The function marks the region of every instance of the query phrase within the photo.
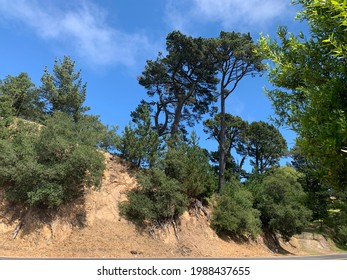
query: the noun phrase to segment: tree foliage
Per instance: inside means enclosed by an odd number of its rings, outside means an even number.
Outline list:
[[[187,198],[184,194],[183,187],[177,180],[167,177],[163,171],[155,169],[151,169],[148,173],[144,172],[139,174],[137,179],[141,187],[132,190],[128,192],[128,200],[120,203],[120,208],[121,214],[133,221],[141,225],[152,224],[163,224],[169,221],[174,221],[183,213],[187,206]]]
[[[271,167],[279,165],[280,158],[286,155],[287,149],[287,145],[285,140],[277,128],[272,125],[262,121],[249,123],[236,116],[225,114],[226,125],[225,134],[226,170],[234,172],[234,175],[240,176],[246,178],[248,176],[242,168],[247,158],[250,158],[250,165],[253,166],[253,174],[261,174]],[[216,114],[214,119],[207,119],[204,123],[204,131],[217,140],[220,145],[220,114]],[[239,163],[235,162],[232,151],[237,153],[241,157],[241,161]],[[212,153],[213,159],[219,159],[219,153]]]
[[[154,105],[155,115],[155,125],[160,136],[169,132],[172,136],[178,133],[181,124],[185,122],[189,125],[193,125],[196,121],[200,120],[203,114],[207,113],[211,104],[214,100],[214,94],[215,86],[218,80],[215,76],[215,65],[209,56],[205,39],[201,38],[194,38],[184,35],[177,30],[168,34],[166,41],[166,47],[168,54],[164,57],[160,52],[156,61],[148,60],[145,69],[139,79],[139,83],[147,89],[147,94],[155,99],[148,104]]]
[[[311,212],[304,206],[305,200],[305,194],[298,180],[300,175],[292,168],[288,167],[283,167],[281,168],[277,168],[262,177],[258,177],[256,181],[250,182],[255,198],[255,206],[261,213],[261,219],[263,228],[267,231],[274,233],[279,233],[284,239],[288,240],[295,234],[301,233],[307,226],[311,216]]]
[[[0,137],[3,136],[6,131],[6,129],[11,123],[11,121],[13,118],[14,111],[12,106],[12,102],[9,96],[5,95],[1,93],[1,87],[0,89],[0,119],[1,117],[0,126]]]
[[[291,151],[291,155],[293,159],[292,164],[296,171],[300,172],[302,175],[299,180],[306,194],[306,205],[312,212],[312,220],[320,220],[323,224],[328,218],[328,211],[330,206],[330,196],[333,195],[331,188],[325,184],[321,182],[320,170],[316,168],[313,162],[304,157],[299,147],[295,146]]]
[[[247,128],[243,141],[239,142],[237,149],[237,151],[240,155],[250,157],[250,163],[253,168],[253,173],[258,174],[262,174],[268,169],[273,166],[278,166],[281,157],[285,155],[287,151],[287,145],[285,140],[277,128],[272,125],[262,121],[257,122],[252,122]]]
[[[166,175],[179,181],[184,187],[185,193],[189,199],[202,199],[211,196],[215,190],[216,184],[214,173],[209,161],[209,156],[207,151],[198,146],[198,139],[196,133],[193,132],[188,142],[180,141],[175,143],[175,145],[171,145],[166,154],[163,160],[163,165]]]
[[[171,147],[158,159],[156,165],[138,172],[138,181],[141,186],[128,192],[128,200],[120,204],[121,213],[133,221],[140,224],[163,224],[177,219],[187,208],[190,201],[204,198],[211,195],[215,189],[215,180],[212,168],[209,164],[208,153],[197,145],[197,136],[193,133],[191,139],[187,142],[181,140],[172,144],[167,145]]]
[[[227,183],[223,189],[221,194],[217,197],[216,206],[213,211],[212,222],[212,227],[219,233],[226,233],[238,235],[250,234],[254,237],[261,232],[260,212],[252,207],[254,199],[252,193],[243,186],[237,181],[232,181]]]
[[[99,131],[91,129],[92,125],[89,117],[81,123],[75,123],[71,117],[61,112],[56,112],[53,116],[47,119],[44,126],[19,120],[13,126],[10,132],[11,136],[8,140],[2,139],[1,144],[3,159],[1,163],[0,182],[5,191],[7,201],[52,208],[79,196],[83,186],[99,186],[104,167],[104,156],[96,150]]]
[[[8,201],[28,206],[34,206],[48,208],[56,207],[79,196],[84,187],[99,186],[104,168],[104,157],[98,148],[114,145],[112,136],[115,131],[109,131],[100,121],[98,117],[84,114],[86,109],[83,105],[87,88],[74,70],[74,64],[69,57],[64,57],[64,60],[59,64],[57,60],[51,76],[46,69],[42,79],[43,84],[39,91],[26,73],[22,73],[16,77],[7,76],[0,86],[0,178],[0,186],[4,191],[5,197]],[[45,114],[42,101],[46,101],[50,114]]]
[[[336,201],[331,205],[331,208],[329,212],[329,217],[326,221],[326,225],[328,226],[328,232],[330,236],[334,239],[337,244],[342,245],[344,248],[347,244],[347,226],[346,222],[347,218],[347,209],[346,196],[342,194],[340,194],[340,195]]]
[[[86,111],[90,108],[83,106],[86,96],[86,83],[83,83],[80,77],[81,71],[75,71],[75,63],[70,57],[66,56],[61,60],[56,59],[53,68],[53,74],[50,73],[46,67],[44,73],[41,79],[42,83],[40,90],[47,103],[47,107],[46,110],[51,114],[57,111],[63,112],[73,117],[75,121]]]
[[[297,36],[288,32],[286,28],[282,27],[278,30],[278,42],[267,37],[263,37],[260,41],[263,50],[267,57],[272,60],[269,71],[269,80],[277,89],[266,91],[272,101],[278,116],[278,121],[289,125],[301,136],[297,143],[306,157],[313,162],[316,167],[320,169],[322,178],[325,183],[339,189],[346,189],[347,181],[347,153],[343,152],[347,144],[347,111],[346,82],[347,76],[346,67],[345,44],[346,40],[345,22],[346,10],[342,9],[346,3],[342,1],[312,1],[301,0],[296,1],[303,6],[303,10],[298,16],[303,20],[307,20],[311,31],[309,39],[305,37],[302,33]]]
[[[121,157],[129,162],[134,166],[139,167],[154,167],[161,155],[164,145],[162,137],[159,137],[157,130],[153,127],[150,112],[150,107],[146,102],[142,102],[131,115],[132,119],[132,123],[125,127],[122,135],[119,139],[116,147],[119,151]]]
[[[2,81],[0,81],[0,96],[3,101],[7,98],[7,102],[11,102],[7,106],[6,104],[7,110],[12,110],[11,115],[25,119],[33,121],[40,121],[43,116],[43,103],[40,99],[38,90],[33,82],[32,82],[27,73],[22,72],[17,76],[13,76],[9,75]]]
[[[304,9],[298,16],[300,18],[308,21],[314,34],[324,34],[322,42],[327,44],[334,56],[342,58],[347,58],[347,45],[346,47],[347,35],[346,31],[347,23],[347,3],[343,0],[330,0],[326,1],[320,0],[314,0],[310,1],[304,0],[296,2],[303,5]]]
[[[225,140],[224,144],[225,158],[225,179],[228,180],[233,176],[237,175],[238,176],[245,177],[245,171],[242,169],[246,159],[247,154],[242,155],[242,160],[238,163],[236,163],[231,151],[235,150],[243,142],[247,132],[248,122],[244,121],[240,117],[225,113]],[[214,138],[218,142],[219,146],[221,142],[220,135],[220,122],[221,114],[219,113],[212,118],[204,121],[204,132],[209,135],[209,139]],[[212,162],[219,162],[220,152],[212,152]]]
[[[221,191],[225,180],[224,175],[226,164],[227,147],[226,144],[226,125],[227,127],[225,105],[226,100],[235,89],[241,80],[246,76],[250,75],[254,76],[258,72],[262,71],[264,67],[262,63],[262,58],[257,51],[257,46],[249,34],[244,34],[233,32],[221,32],[219,37],[211,40],[210,42],[214,59],[217,67],[217,73],[221,76],[219,84],[220,88],[218,94],[220,101],[220,115],[219,144],[219,191]]]

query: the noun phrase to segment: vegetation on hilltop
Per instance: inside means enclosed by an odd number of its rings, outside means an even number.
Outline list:
[[[31,82],[27,73],[21,73],[16,77],[8,76],[2,83],[0,89],[1,118],[0,137],[1,158],[0,163],[0,186],[4,191],[6,200],[13,203],[19,203],[26,207],[54,208],[79,196],[83,187],[88,186],[99,186],[104,167],[104,158],[97,148],[103,145],[103,141],[108,133],[107,128],[99,121],[98,117],[85,114],[86,109],[83,105],[85,98],[86,87],[82,85],[80,73],[74,71],[74,62],[68,57],[64,57],[63,61],[56,61],[51,75],[46,68],[42,80],[42,85],[39,89]]]
[[[86,114],[89,108],[84,105],[87,89],[69,56],[56,61],[52,73],[45,69],[39,87],[34,86],[27,73],[5,77],[0,86],[0,187],[4,192],[7,201],[27,207],[54,208],[79,196],[83,187],[97,186],[103,173],[104,161],[100,149],[110,149],[132,165],[138,174],[139,187],[128,191],[128,200],[120,204],[121,214],[142,226],[163,224],[176,221],[185,210],[192,208],[209,215],[205,207],[210,206],[212,227],[220,234],[253,237],[262,232],[281,235],[286,240],[318,222],[322,231],[330,234],[341,244],[347,244],[347,188],[347,150],[346,46],[346,1],[297,0],[304,8],[298,17],[307,21],[311,29],[310,37],[289,33],[284,26],[278,29],[279,41],[263,36],[257,44],[248,34],[222,31],[218,38],[194,38],[175,31],[167,35],[167,55],[159,54],[155,61],[149,60],[138,82],[147,90],[148,100],[143,100],[131,114],[132,121],[120,135],[104,126],[97,117]],[[280,125],[289,125],[298,135],[295,148],[288,152],[286,141],[274,125],[261,121],[250,123],[226,112],[225,101],[246,75],[255,75],[264,70],[263,59],[272,60],[268,67],[269,80],[275,88],[267,91],[278,117],[275,121]],[[187,133],[189,127],[204,119],[204,132],[219,145],[218,151],[208,151],[200,147],[197,133]],[[280,159],[290,153],[292,157],[292,166],[280,167]],[[221,107],[213,107],[219,99]],[[204,115],[208,112],[212,115],[208,120]],[[235,158],[236,154],[242,159],[239,163]]]

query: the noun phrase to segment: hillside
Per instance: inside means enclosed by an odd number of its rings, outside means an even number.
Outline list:
[[[150,229],[145,230],[137,228],[131,223],[120,216],[118,210],[118,202],[126,199],[126,191],[136,186],[136,182],[134,178],[128,171],[125,165],[117,158],[106,155],[106,169],[100,190],[85,189],[85,195],[76,203],[62,207],[54,213],[27,212],[24,217],[20,209],[5,204],[0,193],[0,257],[95,258],[169,258],[192,257],[196,258],[213,257],[230,257],[273,256],[283,253],[291,255],[326,254],[333,252],[333,246],[321,236],[312,236],[312,234],[305,234],[294,238],[288,243],[281,243],[282,248],[276,248],[273,242],[263,237],[251,242],[239,240],[222,239],[218,237],[210,227],[207,218],[202,214],[197,216],[196,213],[185,213],[178,222],[178,240],[171,225],[164,229]],[[15,239],[12,238],[22,217],[22,226]]]

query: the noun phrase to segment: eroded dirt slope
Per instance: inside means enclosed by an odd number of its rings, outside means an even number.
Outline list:
[[[107,167],[103,179],[102,187],[98,190],[89,189],[85,191],[85,196],[73,205],[64,206],[56,213],[47,214],[30,212],[23,216],[21,209],[8,207],[3,201],[0,193],[0,257],[7,257],[94,258],[170,258],[191,257],[195,258],[212,257],[239,257],[272,256],[282,253],[299,255],[312,254],[326,254],[332,252],[332,245],[322,237],[309,235],[294,238],[288,243],[281,243],[282,249],[278,250],[272,242],[259,236],[256,241],[248,242],[224,239],[219,238],[209,226],[208,219],[201,213],[200,215],[185,213],[178,223],[178,240],[171,225],[164,229],[149,232],[139,229],[119,215],[118,202],[126,199],[126,191],[136,187],[136,180],[129,173],[125,165],[117,158],[106,154],[106,161]],[[22,217],[23,224],[14,240],[13,237],[20,221]]]

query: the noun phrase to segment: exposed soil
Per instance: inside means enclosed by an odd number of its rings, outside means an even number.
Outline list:
[[[316,255],[334,253],[334,247],[332,243],[321,236],[306,233],[295,237],[288,243],[280,241],[279,245],[269,236],[259,236],[255,241],[225,237],[221,238],[210,228],[208,220],[203,213],[198,214],[186,212],[177,223],[178,235],[177,240],[172,224],[162,229],[140,229],[119,215],[118,202],[126,199],[126,191],[136,187],[136,181],[122,162],[118,158],[106,155],[107,168],[104,174],[102,187],[98,190],[88,189],[80,200],[72,205],[66,205],[53,213],[41,213],[37,211],[25,212],[23,217],[23,209],[6,205],[0,193],[0,257],[50,258],[165,258],[248,257],[290,255]],[[21,226],[15,239],[13,237],[21,220]]]

